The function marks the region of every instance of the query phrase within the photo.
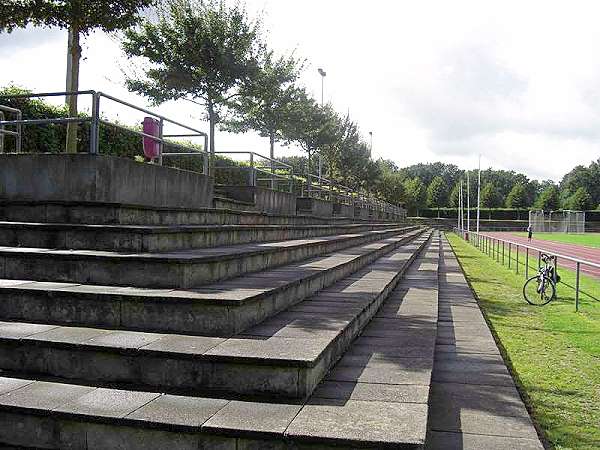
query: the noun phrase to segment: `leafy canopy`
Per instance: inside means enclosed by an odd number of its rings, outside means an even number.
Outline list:
[[[129,89],[147,97],[157,104],[167,101],[185,98],[197,100],[210,107],[223,107],[238,92],[234,90],[257,73],[259,55],[265,49],[260,39],[260,21],[250,21],[243,6],[237,3],[230,7],[220,0],[167,0],[157,9],[157,20],[146,19],[139,27],[126,31],[123,48],[128,57],[140,57],[144,63],[143,75],[128,77],[126,83]]]
[[[97,28],[106,32],[110,32],[130,27],[139,20],[139,10],[149,6],[155,1],[151,0],[11,0],[2,2],[0,9],[0,28],[10,32],[17,28],[23,28],[29,24],[47,27],[56,27],[75,30],[84,35]]]
[[[254,76],[246,80],[240,89],[239,95],[231,105],[236,115],[225,123],[224,127],[227,131],[244,132],[251,130],[257,131],[262,137],[272,137],[274,141],[288,140],[290,126],[297,119],[303,98],[303,92],[295,84],[299,77],[304,63],[296,59],[293,54],[286,57],[275,57],[271,51],[265,53]]]

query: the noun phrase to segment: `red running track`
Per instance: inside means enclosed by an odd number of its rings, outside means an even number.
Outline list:
[[[509,232],[488,232],[480,234],[483,235],[533,247],[538,248],[543,251],[546,251],[587,261],[600,265],[600,249],[593,248],[572,244],[544,240],[540,240],[533,238],[530,242],[526,237],[518,236]],[[581,264],[580,269],[582,273],[600,278],[600,268],[590,266]],[[558,257],[558,266],[575,270],[577,263]],[[530,255],[537,259],[537,252],[533,251]]]

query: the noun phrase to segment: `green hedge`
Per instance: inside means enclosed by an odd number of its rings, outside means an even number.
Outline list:
[[[61,124],[23,126],[23,133],[22,152],[59,153],[64,151],[66,135],[66,125]],[[100,154],[105,154],[135,159],[143,159],[143,144],[140,136],[122,129],[101,124],[99,147]],[[22,110],[24,119],[60,118],[69,116],[66,106],[56,106],[39,99],[2,99],[1,104]],[[231,167],[232,170],[218,170],[215,179],[216,183],[239,185],[247,184],[248,176],[247,163],[241,162],[225,157],[217,155],[215,163],[219,166]],[[171,167],[198,172],[203,172],[203,158],[192,156],[165,157],[162,164]],[[78,152],[88,152],[89,146],[90,127],[89,123],[83,123],[78,126]],[[27,90],[13,86],[0,89],[0,96],[30,93]],[[5,137],[5,152],[15,152],[15,139],[11,137]],[[180,148],[166,145],[164,150],[166,153],[183,151]],[[200,150],[201,147],[189,142],[177,142]],[[132,127],[126,126],[132,130],[141,130],[141,126]],[[84,114],[80,114],[81,117],[89,117]]]
[[[526,209],[521,210],[519,209],[497,208],[480,208],[480,218],[484,220],[528,220],[528,210]],[[456,219],[458,216],[458,210],[455,208],[443,208],[437,209],[429,208],[419,209],[419,216],[430,218],[451,218]],[[472,218],[476,218],[477,210],[476,208],[470,208],[470,214]],[[466,215],[466,208],[465,210],[465,217]]]

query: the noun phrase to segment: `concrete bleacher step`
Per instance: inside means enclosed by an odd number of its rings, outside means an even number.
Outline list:
[[[230,336],[251,326],[353,273],[399,246],[409,242],[424,231],[414,230],[390,238],[353,247],[285,266],[232,279],[192,290],[176,289],[149,289],[129,287],[87,285],[53,282],[41,282],[22,280],[0,280],[0,320],[21,320],[50,324],[87,326],[159,332],[169,332],[213,336]]]
[[[255,243],[163,253],[132,253],[91,250],[59,250],[16,247],[0,247],[0,279],[29,279],[41,281],[65,282],[163,288],[189,288],[283,265],[368,242],[379,240],[412,230],[416,227],[395,227],[393,228],[334,236],[326,236],[304,239]]]
[[[270,241],[300,239],[329,235],[341,235],[390,228],[390,223],[367,223],[300,225],[174,225],[168,226],[146,225],[99,225],[55,223],[5,222],[0,222],[0,246],[60,249],[79,249],[145,253],[146,252],[164,252],[200,248],[224,246]]]
[[[319,217],[307,215],[292,215],[270,214],[254,211],[244,211],[221,208],[166,208],[119,204],[91,202],[9,201],[0,199],[0,220],[14,222],[57,223],[105,224],[124,225],[227,225],[260,224],[269,225],[340,224],[361,221],[360,219],[340,217]]]
[[[120,383],[127,386],[143,386],[149,389],[236,394],[267,397],[306,398],[327,372],[376,313],[380,305],[427,242],[427,236],[420,236],[415,241],[400,247],[351,276],[323,290],[294,306],[231,338],[179,335],[14,322],[0,323],[0,367],[6,371],[48,375],[65,379],[107,383]]]
[[[395,289],[339,362],[329,373],[307,401],[252,401],[222,396],[194,397],[136,390],[129,390],[20,377],[0,376],[0,444],[28,447],[89,449],[112,448],[143,449],[187,449],[210,448],[235,449],[372,448],[419,449],[424,445],[437,315],[438,290],[436,269],[438,250],[435,238],[423,255],[413,263]],[[371,280],[380,279],[393,263],[383,260]],[[308,323],[315,318],[315,314],[306,317]],[[331,316],[320,312],[322,318]],[[358,300],[358,296],[348,298]]]

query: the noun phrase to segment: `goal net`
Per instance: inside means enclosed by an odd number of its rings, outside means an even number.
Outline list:
[[[529,212],[529,222],[533,232],[545,232],[568,233],[585,233],[585,212],[568,210],[554,211],[533,210]]]

